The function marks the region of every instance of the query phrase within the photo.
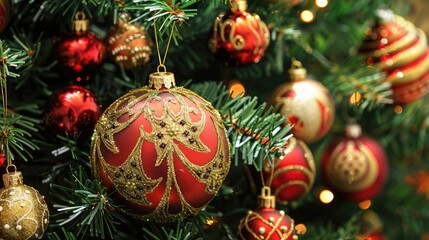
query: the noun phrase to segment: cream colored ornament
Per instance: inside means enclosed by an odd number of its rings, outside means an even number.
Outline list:
[[[31,187],[23,184],[23,180],[22,173],[18,171],[10,173],[3,174],[3,180],[5,187],[0,190],[0,239],[13,240],[42,239],[49,222],[49,213],[47,205],[42,195],[38,191]]]

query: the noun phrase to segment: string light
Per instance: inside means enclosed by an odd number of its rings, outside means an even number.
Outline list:
[[[229,91],[231,98],[234,98],[241,95],[242,96],[244,96],[246,92],[244,85],[239,81],[237,80],[233,80],[228,84]]]
[[[325,8],[328,4],[328,0],[316,0],[315,3],[317,7],[321,8]]]
[[[306,233],[307,231],[307,229],[305,225],[303,224],[297,224],[295,227],[296,233],[300,235],[302,235]]]
[[[308,23],[312,22],[314,20],[314,16],[313,12],[312,12],[309,10],[305,10],[301,12],[300,17],[303,22]]]
[[[362,210],[366,210],[369,209],[372,203],[371,200],[366,200],[364,201],[363,201],[358,204],[359,206]]]
[[[402,113],[403,112],[403,108],[401,106],[397,105],[398,106],[395,106],[394,110],[397,115],[398,113],[398,115]]]
[[[319,196],[321,202],[325,204],[328,204],[332,202],[334,198],[334,194],[330,191],[328,190],[325,190],[321,191],[321,192]]]

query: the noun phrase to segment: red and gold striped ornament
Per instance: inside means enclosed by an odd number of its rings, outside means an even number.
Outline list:
[[[384,81],[391,83],[393,92],[393,97],[395,104],[405,105],[421,98],[428,92],[429,78],[429,52],[426,35],[421,29],[417,28],[410,22],[399,16],[395,15],[390,11],[384,10],[380,12],[380,21],[371,28],[367,30],[366,37],[359,50],[361,54],[367,57],[367,64],[382,68],[386,75]]]
[[[187,89],[175,86],[174,75],[168,72],[159,72],[149,75],[149,86],[133,90],[118,99],[105,110],[96,126],[93,137],[90,157],[92,170],[95,176],[100,179],[116,201],[124,206],[123,210],[126,214],[139,219],[160,222],[167,222],[176,221],[192,215],[195,215],[213,199],[225,179],[230,167],[229,150],[229,143],[221,116],[211,104],[195,93]]]
[[[287,204],[288,202],[296,200],[308,193],[308,191],[312,188],[315,178],[316,172],[315,165],[312,153],[304,142],[293,137],[287,141],[283,157],[276,158],[274,161],[274,170],[268,163],[264,169],[265,179],[269,179],[270,174],[273,173],[271,188],[274,191],[277,201],[283,204]]]
[[[289,124],[293,124],[292,132],[294,136],[302,140],[307,143],[312,143],[317,141],[327,134],[331,127],[335,116],[335,107],[334,102],[329,92],[321,83],[314,80],[307,79],[307,72],[299,61],[293,61],[291,69],[289,70],[291,82],[285,83],[277,87],[274,91],[269,102],[273,105],[275,110],[285,117],[285,125]]]
[[[374,198],[382,191],[388,176],[388,167],[385,154],[382,148],[374,139],[361,135],[361,127],[356,124],[351,124],[346,127],[346,136],[339,139],[331,143],[324,152],[321,159],[321,170],[323,178],[327,184],[336,194],[349,201],[360,202]]]
[[[246,216],[240,220],[238,232],[238,237],[243,240],[295,240],[299,238],[295,233],[295,229],[294,220],[287,215],[284,211],[275,209],[275,197],[271,195],[271,191],[269,187],[263,187],[261,195],[258,196],[258,209],[254,211],[248,211]]]

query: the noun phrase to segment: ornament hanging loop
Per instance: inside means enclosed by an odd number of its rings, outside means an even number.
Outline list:
[[[160,73],[160,69],[163,69],[163,73],[166,73],[167,72],[166,67],[164,64],[159,64],[157,67],[157,72]]]
[[[156,20],[154,22],[154,32],[156,45],[158,58],[159,64],[158,69],[157,69],[159,73],[159,68],[162,67],[164,68],[164,72],[167,72],[165,65],[166,58],[169,50],[169,48],[173,34],[175,27],[176,22],[173,22],[173,24],[171,28],[171,30],[166,48],[163,59],[161,61],[161,56],[159,44],[157,35]]]
[[[88,31],[89,21],[86,17],[85,13],[83,11],[79,11],[75,14],[75,18],[72,24],[72,29],[77,35],[85,33]]]
[[[9,173],[13,173],[17,172],[17,168],[14,164],[10,164],[6,167],[6,171],[9,175]],[[13,168],[13,171],[12,172],[8,170],[10,169],[8,168]]]
[[[301,62],[295,59],[292,59],[292,62],[291,67],[289,70],[290,80],[292,81],[296,81],[305,80],[307,77],[307,70],[304,68],[303,67]]]

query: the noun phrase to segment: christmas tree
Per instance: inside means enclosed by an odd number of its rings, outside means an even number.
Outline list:
[[[424,13],[427,1],[371,0],[348,1],[308,0],[104,0],[94,1],[50,0],[0,0],[0,35],[2,111],[0,162],[3,175],[0,193],[0,239],[357,239],[425,239],[429,237],[428,226],[429,167],[426,161],[429,108],[426,104],[429,80],[428,21]]]

